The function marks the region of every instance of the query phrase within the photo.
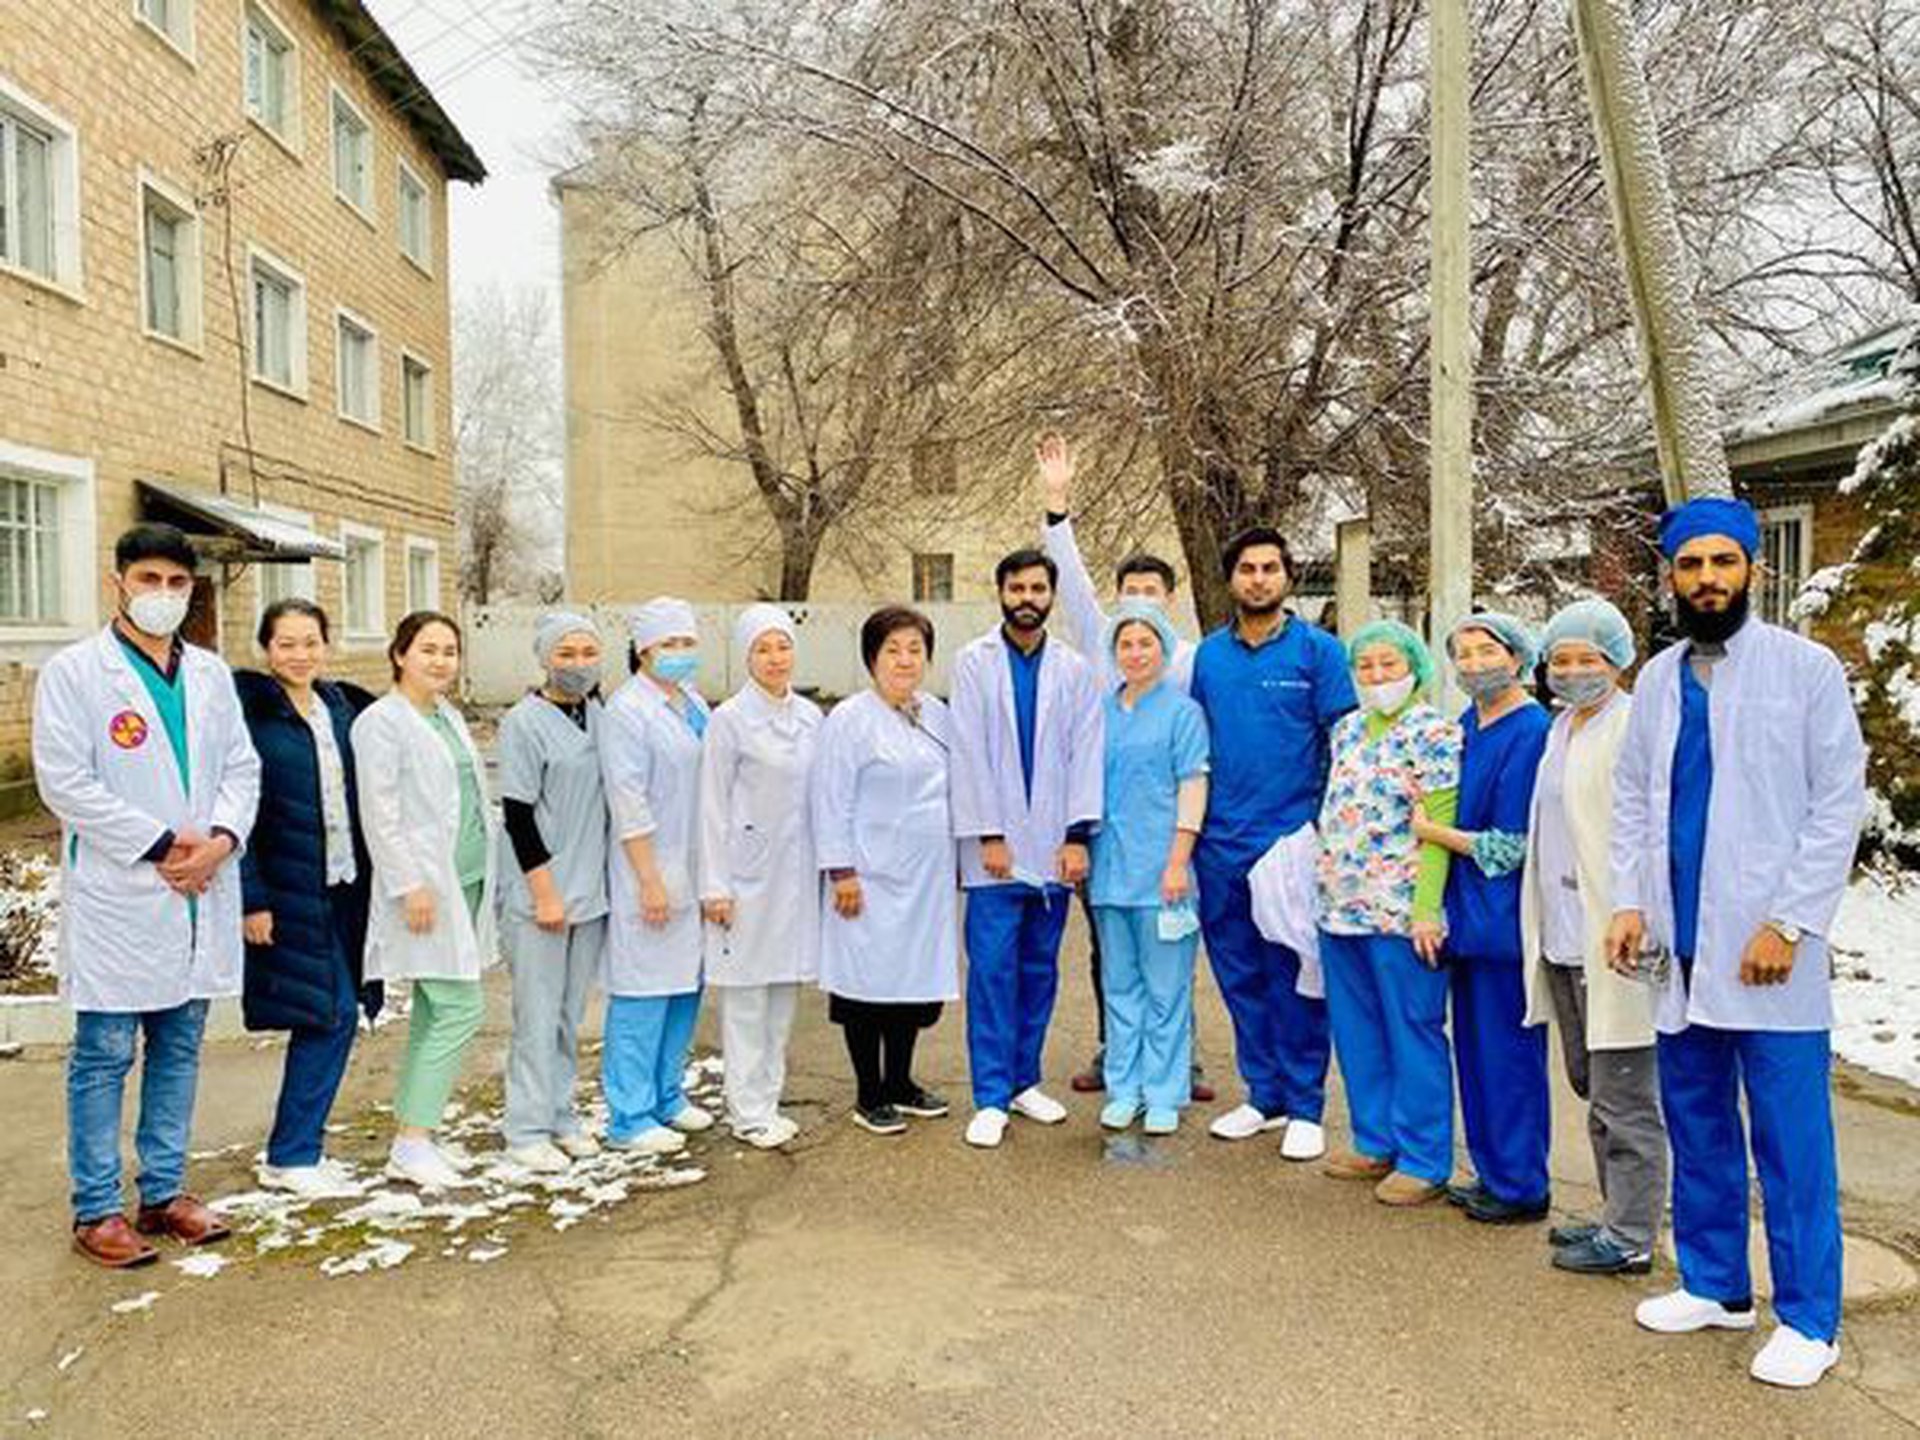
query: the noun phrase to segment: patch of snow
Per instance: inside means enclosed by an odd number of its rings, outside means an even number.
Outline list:
[[[404,1262],[416,1249],[411,1243],[384,1237],[359,1252],[349,1256],[335,1256],[321,1262],[320,1268],[323,1273],[331,1277],[365,1273],[373,1269],[390,1269]]]
[[[1133,183],[1165,199],[1184,200],[1211,193],[1219,188],[1220,178],[1208,162],[1206,141],[1198,137],[1174,141],[1130,158],[1125,164],[1126,173]]]
[[[1871,875],[1850,886],[1834,926],[1834,1050],[1845,1059],[1875,1073],[1920,1087],[1920,875],[1897,881]]]
[[[129,1314],[147,1310],[162,1296],[160,1291],[146,1291],[138,1296],[114,1303],[110,1308],[113,1314]]]
[[[231,1263],[227,1256],[211,1251],[199,1250],[173,1261],[174,1267],[184,1274],[196,1278],[209,1279],[216,1276]]]
[[[74,1364],[78,1361],[85,1352],[85,1346],[78,1347],[62,1356],[56,1364],[56,1372],[65,1373]]]
[[[1851,563],[1824,567],[1813,574],[1804,582],[1789,609],[1789,618],[1794,624],[1804,623],[1825,614],[1832,604],[1838,592],[1846,583],[1857,568]]]

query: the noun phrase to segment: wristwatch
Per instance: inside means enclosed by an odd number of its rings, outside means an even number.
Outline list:
[[[1775,934],[1791,947],[1797,947],[1801,942],[1804,932],[1797,926],[1787,922],[1769,919],[1764,926]]]

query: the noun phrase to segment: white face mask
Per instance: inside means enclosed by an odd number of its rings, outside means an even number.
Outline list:
[[[1416,687],[1415,677],[1411,673],[1397,680],[1380,684],[1362,684],[1356,687],[1362,704],[1370,712],[1383,715],[1390,715],[1401,709],[1412,695]]]
[[[160,591],[147,591],[129,598],[126,603],[128,617],[133,625],[145,634],[158,638],[171,637],[187,619],[191,598],[189,594]]]

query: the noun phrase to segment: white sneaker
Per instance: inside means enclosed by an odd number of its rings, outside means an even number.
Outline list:
[[[592,1134],[582,1131],[555,1137],[553,1143],[565,1155],[576,1160],[588,1159],[601,1154],[602,1146]]]
[[[678,1154],[685,1149],[687,1143],[684,1134],[665,1126],[654,1126],[624,1140],[609,1137],[605,1143],[607,1148],[628,1153],[659,1156]]]
[[[569,1156],[550,1141],[542,1140],[531,1144],[513,1148],[507,1152],[508,1159],[521,1168],[537,1174],[557,1174],[567,1172],[571,1167]]]
[[[1233,1141],[1248,1139],[1263,1133],[1286,1128],[1289,1122],[1285,1115],[1269,1116],[1250,1103],[1244,1103],[1234,1109],[1219,1116],[1209,1125],[1209,1134],[1216,1138]]]
[[[736,1131],[736,1137],[753,1146],[765,1150],[779,1149],[799,1135],[799,1126],[786,1116],[777,1116],[773,1120],[764,1125]]]
[[[1281,1144],[1281,1157],[1287,1161],[1304,1162],[1321,1159],[1327,1152],[1325,1132],[1321,1123],[1293,1119],[1286,1125]]]
[[[333,1157],[323,1157],[318,1163],[320,1169],[340,1184],[356,1186],[364,1190],[365,1182],[361,1181],[352,1165]]]
[[[989,1107],[976,1112],[967,1126],[964,1138],[968,1144],[980,1148],[997,1148],[1002,1142],[1009,1120],[1008,1112],[994,1107]]]
[[[1786,1324],[1780,1324],[1749,1366],[1752,1377],[1764,1383],[1787,1388],[1807,1388],[1816,1384],[1839,1360],[1838,1344],[1820,1342],[1804,1335]]]
[[[456,1173],[465,1174],[473,1168],[476,1162],[472,1154],[456,1142],[441,1142],[435,1141],[433,1146],[443,1162]]]
[[[278,1166],[262,1163],[257,1170],[257,1177],[263,1188],[285,1192],[306,1199],[348,1198],[363,1195],[365,1186],[322,1162],[305,1166]]]
[[[1733,1311],[1718,1302],[1697,1297],[1681,1288],[1667,1294],[1641,1302],[1636,1308],[1635,1317],[1638,1324],[1647,1330],[1667,1334],[1689,1333],[1709,1328],[1736,1330],[1752,1330],[1756,1324],[1754,1310]]]
[[[715,1118],[710,1112],[689,1102],[668,1121],[669,1125],[675,1130],[685,1134],[702,1132],[711,1128],[715,1123]]]
[[[1011,1107],[1014,1112],[1038,1123],[1050,1125],[1062,1123],[1068,1116],[1069,1112],[1065,1106],[1044,1092],[1036,1085],[1023,1091],[1012,1100]]]
[[[440,1152],[429,1142],[421,1142],[416,1145],[394,1144],[384,1171],[388,1178],[413,1185],[424,1191],[436,1191],[463,1187],[470,1182],[451,1166]]]

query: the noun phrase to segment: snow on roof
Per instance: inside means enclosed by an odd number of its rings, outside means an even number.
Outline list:
[[[1896,358],[1920,349],[1920,317],[1871,331],[1796,368],[1730,398],[1725,408],[1741,417],[1726,428],[1725,439],[1730,444],[1795,432],[1853,413],[1894,408],[1907,386],[1902,376],[1894,374]]]

